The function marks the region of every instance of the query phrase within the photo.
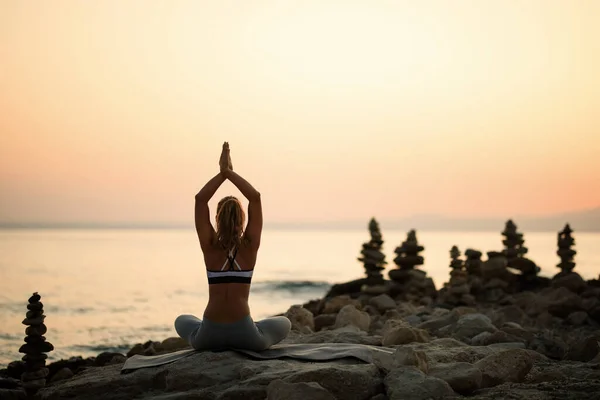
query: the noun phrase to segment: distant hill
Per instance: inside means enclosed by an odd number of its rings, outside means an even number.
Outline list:
[[[566,223],[569,223],[574,230],[580,232],[600,232],[600,207],[590,210],[566,213],[540,217],[508,216],[504,218],[486,218],[478,219],[452,218],[441,216],[417,216],[406,218],[390,220],[383,219],[379,222],[388,229],[400,229],[407,230],[413,228],[421,230],[462,231],[496,231],[501,230],[508,219],[512,219],[517,225],[520,231],[558,231],[563,228]]]

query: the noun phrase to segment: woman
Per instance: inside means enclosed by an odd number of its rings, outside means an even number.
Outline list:
[[[266,349],[284,339],[290,331],[291,323],[286,317],[274,317],[255,322],[251,318],[248,303],[250,285],[260,243],[262,228],[262,210],[260,193],[238,174],[233,171],[228,143],[224,142],[220,160],[220,173],[207,182],[195,197],[195,224],[207,271],[209,287],[209,301],[202,321],[192,315],[181,315],[175,321],[175,328],[179,336],[187,340],[194,349],[211,349],[240,348],[258,351]],[[216,217],[216,232],[210,221],[208,202],[226,179],[230,180],[248,200],[248,223],[244,231],[245,214],[240,203],[234,196],[227,196],[218,203]]]

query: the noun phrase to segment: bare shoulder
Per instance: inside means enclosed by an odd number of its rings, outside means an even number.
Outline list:
[[[201,248],[206,262],[212,261],[216,258],[219,258],[223,253],[223,251],[215,241],[211,241],[207,246]]]
[[[251,245],[250,242],[245,239],[243,239],[240,247],[238,253],[239,258],[243,261],[244,266],[242,268],[247,269],[245,268],[253,269],[256,263],[258,250]]]

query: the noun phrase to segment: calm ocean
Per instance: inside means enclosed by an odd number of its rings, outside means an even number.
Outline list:
[[[16,230],[0,230],[0,367],[20,357],[18,349],[23,342],[25,325],[20,324],[25,315],[27,298],[36,290],[42,295],[48,329],[47,340],[54,344],[56,350],[49,354],[50,361],[76,355],[90,356],[106,350],[126,352],[134,343],[176,336],[172,323],[179,314],[190,313],[201,317],[207,300],[207,283],[201,253],[194,230],[80,230]],[[283,312],[289,307],[323,295],[331,283],[342,282],[364,276],[362,266],[356,259],[363,243],[369,239],[368,230],[331,231],[289,230],[268,230],[264,231],[250,297],[251,312],[255,319]],[[483,251],[500,250],[502,237],[497,232],[418,232],[418,239],[425,247],[425,271],[433,277],[438,288],[448,279],[449,251],[452,245],[458,245],[463,252],[468,246]],[[526,246],[530,249],[528,255],[541,266],[543,275],[550,276],[557,273],[556,232],[525,232]],[[600,233],[575,233],[577,270],[586,279],[597,278],[600,271]],[[383,229],[384,251],[390,264],[394,256],[393,251],[406,237],[406,232]]]

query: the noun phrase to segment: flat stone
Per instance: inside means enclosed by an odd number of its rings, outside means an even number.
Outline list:
[[[52,344],[48,342],[38,342],[36,343],[26,343],[22,345],[19,349],[20,353],[32,354],[36,354],[40,353],[49,352],[55,350]]]
[[[35,318],[25,318],[22,322],[22,324],[27,325],[39,325],[43,324],[44,321],[46,316],[45,315],[41,315]]]
[[[27,343],[36,344],[45,342],[46,340],[45,336],[27,336],[23,339]]]
[[[41,324],[27,327],[24,333],[28,336],[39,336],[44,335],[47,331],[47,327],[43,323]]]
[[[41,311],[43,308],[43,304],[42,302],[38,302],[36,303],[28,304],[27,307],[28,310],[37,311]]]
[[[42,354],[25,354],[21,359],[27,363],[30,361],[34,362],[38,361],[42,361],[47,359],[48,358],[47,354],[40,353]]]
[[[43,315],[43,310],[31,310],[26,313],[26,318],[32,320],[37,318]]]

